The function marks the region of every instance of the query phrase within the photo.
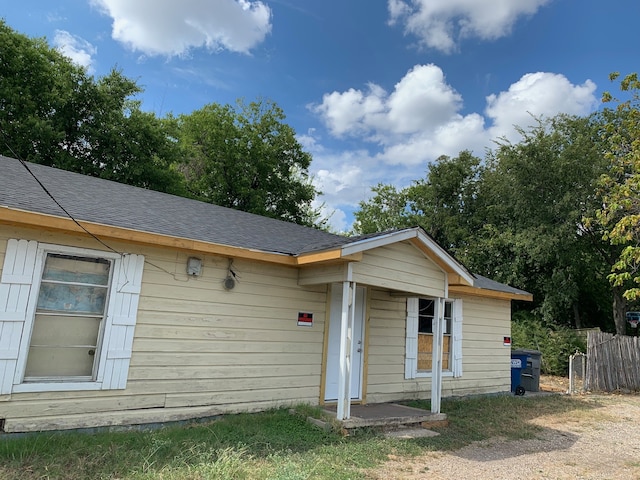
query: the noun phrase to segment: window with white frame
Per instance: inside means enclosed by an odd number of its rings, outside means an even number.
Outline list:
[[[441,362],[443,375],[457,377],[462,375],[462,300],[426,298],[407,298],[406,344],[405,375],[407,379],[432,376],[434,353],[434,343],[440,330],[442,334]]]
[[[56,390],[111,389],[125,388],[128,374],[144,259],[141,255],[127,255],[20,240],[8,240],[0,284],[0,332],[7,349],[0,353],[0,393]]]
[[[95,357],[101,343],[112,270],[114,260],[102,257],[79,256],[47,252],[45,255],[44,264],[36,306],[24,377],[25,382],[53,380],[72,380],[89,381],[95,379],[96,369]]]
[[[436,305],[437,299],[419,298],[418,303],[418,363],[417,368],[418,372],[430,372],[432,369],[434,330],[434,323],[436,311]],[[452,333],[452,302],[446,301],[444,305],[443,341],[442,346],[442,367],[443,371],[447,371],[451,370],[452,362],[451,363],[452,345],[451,339]]]

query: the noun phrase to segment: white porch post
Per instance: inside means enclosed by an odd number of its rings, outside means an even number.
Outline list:
[[[439,415],[441,406],[442,386],[442,355],[443,345],[444,323],[444,314],[445,310],[444,299],[439,298],[435,304],[433,327],[432,372],[431,399],[431,412]]]
[[[343,281],[343,287],[340,332],[339,366],[338,387],[337,420],[344,420],[350,418],[350,412],[351,394],[350,390],[351,382],[351,356],[353,345],[353,333],[354,323],[356,283],[349,281]]]

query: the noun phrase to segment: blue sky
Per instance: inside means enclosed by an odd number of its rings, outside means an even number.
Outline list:
[[[319,198],[337,231],[350,229],[358,202],[368,197],[372,186],[384,182],[402,187],[425,175],[428,164],[443,154],[453,156],[467,148],[482,157],[498,136],[518,141],[513,125],[530,126],[531,115],[550,116],[560,113],[584,115],[598,108],[601,92],[610,89],[609,72],[638,72],[640,3],[630,0],[297,0],[57,0],[25,0],[3,5],[0,14],[10,26],[25,35],[43,37],[98,77],[116,66],[143,87],[143,108],[159,115],[188,113],[209,103],[233,104],[239,97],[249,101],[261,98],[273,100],[282,108],[304,147],[314,156],[310,171],[323,195]]]

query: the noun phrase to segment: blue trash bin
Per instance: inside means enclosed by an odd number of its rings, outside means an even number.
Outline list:
[[[511,353],[511,391],[516,395],[520,396],[524,395],[525,391],[524,387],[521,385],[522,381],[521,377],[522,375],[522,371],[527,365],[528,359],[528,355],[523,354],[519,354]]]

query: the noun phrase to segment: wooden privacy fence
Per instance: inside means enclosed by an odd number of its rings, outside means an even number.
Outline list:
[[[585,386],[587,390],[595,391],[640,390],[640,337],[625,336],[593,331],[588,333],[587,352],[587,364]]]

